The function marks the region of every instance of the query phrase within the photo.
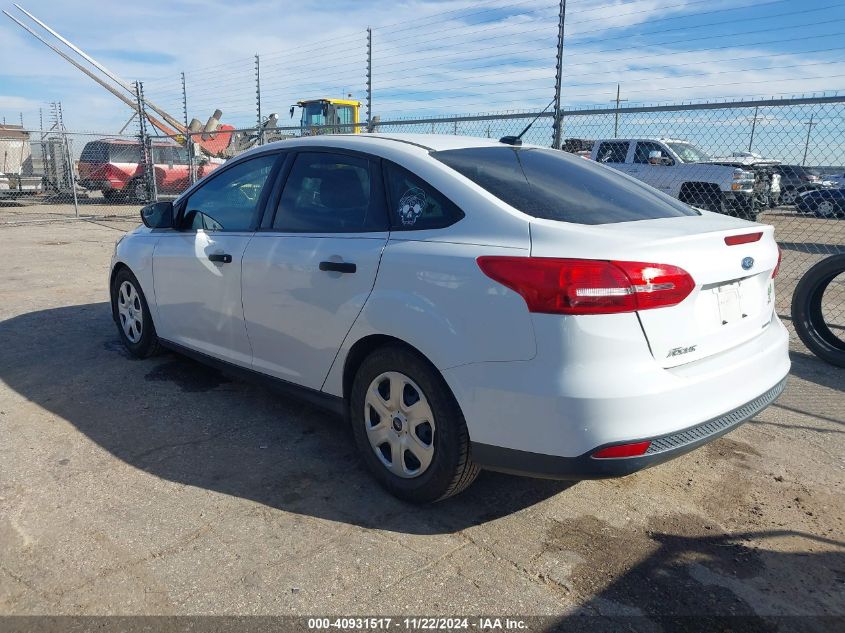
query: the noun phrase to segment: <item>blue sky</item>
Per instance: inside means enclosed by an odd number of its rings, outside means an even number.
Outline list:
[[[544,108],[553,95],[558,2],[539,0],[487,0],[477,3],[458,0],[338,1],[186,1],[146,0],[140,3],[22,0],[22,5],[128,80],[143,79],[146,96],[181,118],[180,70],[187,73],[189,116],[205,120],[215,107],[223,109],[225,121],[247,126],[255,121],[254,53],[261,54],[262,112],[278,112],[286,122],[288,106],[298,98],[322,95],[365,97],[365,27],[374,27],[374,112],[384,118]],[[563,95],[564,105],[609,104],[619,82],[629,103],[675,102],[738,96],[760,96],[830,92],[845,87],[845,2],[837,0],[568,0]],[[132,111],[3,16],[0,20],[0,116],[16,123],[22,111],[26,127],[38,127],[38,108],[53,100],[63,100],[68,128],[116,133]]]

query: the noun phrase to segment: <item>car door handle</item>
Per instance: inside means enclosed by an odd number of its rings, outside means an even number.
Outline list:
[[[213,262],[228,263],[232,263],[232,256],[229,254],[215,253],[208,255],[208,259]]]
[[[319,263],[319,270],[343,273],[355,273],[357,269],[356,264],[345,262],[323,261]]]

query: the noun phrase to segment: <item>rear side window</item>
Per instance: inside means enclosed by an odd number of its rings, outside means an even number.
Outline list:
[[[359,156],[319,152],[300,152],[296,157],[285,184],[273,224],[275,230],[290,232],[340,233],[386,230],[381,190],[374,185],[370,160]]]
[[[440,151],[431,155],[518,210],[537,218],[591,225],[671,217],[700,215],[697,211],[673,198],[618,172],[561,151],[535,148],[522,149],[503,146]]]
[[[121,143],[108,144],[108,151],[109,153],[108,162],[115,163],[138,163],[140,160],[141,144]]]
[[[464,214],[458,207],[430,185],[405,169],[391,163],[385,163],[385,167],[391,223],[393,230],[424,230],[444,228],[453,224],[463,218]]]
[[[597,152],[596,161],[603,163],[624,163],[629,149],[629,142],[625,141],[608,141],[600,144]]]

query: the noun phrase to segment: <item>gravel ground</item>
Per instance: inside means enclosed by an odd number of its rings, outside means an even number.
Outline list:
[[[129,359],[122,349],[106,303],[107,266],[114,241],[135,222],[116,220],[0,227],[0,248],[6,267],[0,279],[0,614],[281,614],[545,614],[576,624],[585,615],[746,615],[740,630],[774,630],[773,616],[845,616],[845,469],[845,372],[820,362],[794,341],[792,375],[786,392],[774,405],[731,434],[672,462],[616,481],[553,482],[486,473],[462,496],[433,506],[414,508],[378,489],[359,462],[344,423],[320,411],[170,354],[144,361]],[[786,249],[778,309],[784,314],[799,262],[818,257],[808,251],[803,245]],[[842,245],[842,222],[817,221],[821,243]],[[782,240],[795,223],[773,217]],[[800,619],[809,629],[828,630],[829,621]]]

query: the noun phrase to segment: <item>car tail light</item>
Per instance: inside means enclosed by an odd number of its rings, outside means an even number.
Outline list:
[[[755,232],[740,235],[726,236],[724,239],[726,245],[737,245],[755,242],[760,240],[763,234],[762,232]]]
[[[557,314],[606,314],[628,312],[676,305],[685,299],[695,287],[695,282],[686,271],[672,265],[636,262],[595,260],[498,256],[481,256],[477,261],[480,268],[487,276],[523,296],[530,312]]]
[[[774,279],[777,275],[778,274],[781,263],[782,257],[782,251],[779,245],[777,245],[778,252],[778,256],[776,265],[772,273],[772,279]]]
[[[640,456],[646,453],[650,445],[650,441],[643,441],[634,443],[609,446],[599,450],[592,454],[592,458],[619,458]]]

